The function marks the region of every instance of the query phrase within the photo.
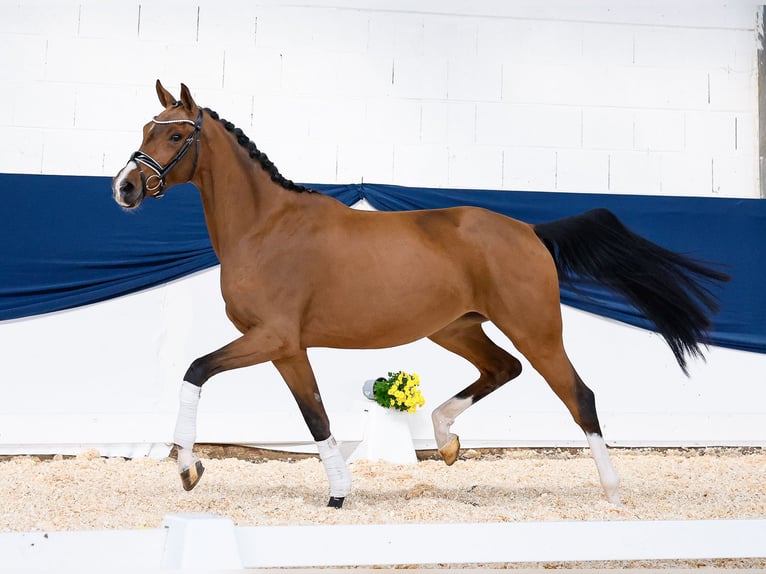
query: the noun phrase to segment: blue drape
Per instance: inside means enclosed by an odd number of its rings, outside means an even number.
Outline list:
[[[89,304],[159,285],[218,264],[207,235],[199,194],[191,184],[174,188],[160,201],[147,201],[135,212],[124,212],[111,200],[110,178],[0,174],[3,222],[0,234],[0,320],[7,320]],[[702,259],[719,262],[734,279],[721,290],[721,312],[716,316],[711,341],[714,345],[766,353],[766,306],[762,293],[766,280],[766,201],[750,199],[692,198],[565,193],[415,188],[370,184],[310,186],[349,205],[364,198],[378,210],[419,209],[467,205],[484,207],[532,223],[554,220],[598,207],[607,207],[636,232],[668,248]],[[588,284],[562,285],[562,301],[571,306],[646,328],[651,327],[633,308],[618,297]]]

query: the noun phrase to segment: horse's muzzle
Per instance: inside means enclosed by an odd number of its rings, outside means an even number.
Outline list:
[[[137,207],[142,201],[145,196],[144,187],[137,164],[131,161],[122,169],[112,181],[112,185],[113,197],[116,203],[122,207],[129,209]]]

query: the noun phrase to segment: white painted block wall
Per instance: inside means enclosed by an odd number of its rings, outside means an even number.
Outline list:
[[[140,143],[140,127],[159,110],[153,87],[157,76],[175,92],[181,80],[191,87],[197,99],[242,127],[289,178],[305,182],[368,182],[476,188],[745,197],[758,197],[754,3],[746,2],[563,2],[315,0],[302,6],[272,1],[199,2],[62,0],[0,1],[0,172],[112,176]],[[75,452],[92,444],[112,454],[164,456],[173,431],[179,382],[190,361],[236,336],[224,317],[215,269],[182,281],[110,302],[46,316],[0,323],[0,344],[7,358],[0,384],[0,452]],[[566,342],[574,362],[597,396],[605,435],[611,444],[766,444],[765,356],[711,348],[707,364],[694,363],[691,379],[685,379],[656,335],[565,308]],[[474,379],[472,367],[427,342],[384,351],[313,350],[311,354],[337,438],[352,443],[361,439],[368,407],[359,390],[364,379],[400,369],[420,372],[430,409]],[[311,440],[288,392],[270,364],[218,376],[205,387],[200,412],[199,441],[283,445]],[[584,444],[579,430],[539,377],[528,368],[521,378],[470,410],[455,426],[467,446]],[[416,447],[433,448],[428,413],[410,418]]]
[[[244,129],[289,178],[302,182],[347,183],[362,181],[408,185],[680,195],[757,197],[756,3],[742,0],[727,3],[682,1],[544,2],[484,0],[476,2],[314,0],[301,6],[275,1],[184,2],[119,0],[106,3],[93,0],[1,0],[0,11],[0,69],[5,87],[0,94],[0,167],[1,172],[113,175],[140,141],[140,126],[158,111],[152,84],[157,77],[176,90],[181,80],[191,87],[199,102],[215,109]]]

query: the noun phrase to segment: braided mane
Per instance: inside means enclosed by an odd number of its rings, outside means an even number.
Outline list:
[[[220,122],[225,128],[225,129],[233,134],[240,145],[247,149],[250,157],[258,162],[261,166],[269,175],[272,181],[286,189],[297,192],[313,192],[313,190],[299,184],[297,184],[281,175],[274,163],[269,159],[265,153],[261,152],[251,140],[245,135],[243,131],[232,123],[220,117],[218,113],[208,108],[203,108],[212,118]]]

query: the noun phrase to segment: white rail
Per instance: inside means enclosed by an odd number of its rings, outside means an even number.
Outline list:
[[[566,522],[501,523],[271,526],[237,527],[230,519],[211,515],[180,514],[167,516],[161,528],[141,530],[112,530],[85,532],[0,533],[0,554],[3,568],[77,568],[100,567],[113,563],[117,556],[120,568],[203,568],[226,569],[283,567],[449,564],[472,563],[482,564],[524,562],[744,558],[766,558],[766,519],[743,520]]]

